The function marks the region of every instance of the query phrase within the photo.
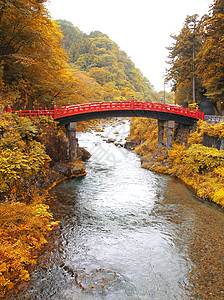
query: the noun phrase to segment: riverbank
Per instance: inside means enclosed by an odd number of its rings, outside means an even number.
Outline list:
[[[59,182],[68,178],[78,177],[86,175],[83,158],[87,158],[91,155],[84,149],[79,148],[79,159],[74,163],[70,163],[68,159],[68,141],[65,134],[62,129],[58,128],[56,124],[53,120],[44,117],[37,120],[31,120],[27,118],[20,118],[1,112],[0,121],[0,150],[1,154],[0,169],[0,233],[1,237],[0,244],[0,297],[4,297],[5,293],[13,289],[15,285],[29,280],[28,266],[36,263],[37,254],[43,244],[47,243],[47,234],[59,223],[54,221],[53,217],[46,203],[47,196],[49,189]]]
[[[145,298],[171,300],[176,298],[183,299],[222,299],[223,293],[223,228],[224,224],[223,211],[210,203],[200,200],[179,180],[170,176],[166,176],[140,168],[140,157],[134,153],[112,143],[108,143],[108,139],[114,138],[119,143],[123,132],[124,141],[129,132],[129,122],[125,121],[127,126],[121,122],[119,126],[105,126],[100,132],[94,131],[77,134],[80,146],[84,147],[93,155],[86,164],[87,168],[87,175],[77,180],[67,180],[57,185],[50,191],[48,204],[56,219],[61,221],[59,225],[50,235],[47,244],[38,251],[38,261],[36,265],[30,267],[30,281],[25,284],[24,288],[17,293],[17,288],[6,299],[68,299],[134,299]]]
[[[188,136],[188,144],[184,146],[174,142],[172,149],[168,150],[164,148],[158,150],[157,143],[158,139],[157,132],[157,123],[155,120],[134,118],[131,123],[129,142],[134,145],[134,151],[141,156],[141,166],[152,171],[158,172],[174,176],[180,179],[190,187],[194,189],[196,193],[200,198],[214,202],[223,207],[224,207],[224,150],[217,150],[216,148],[203,146],[203,136],[205,133],[210,136],[216,137],[220,139],[224,137],[224,123],[214,125],[210,125],[205,122],[200,121],[197,125],[196,131]]]
[[[67,156],[67,140],[64,132],[57,128],[54,122],[44,118],[38,124],[24,119],[25,125],[18,120],[12,120],[7,116],[2,118],[0,126],[1,130],[0,148],[3,155],[7,149],[7,156],[13,149],[13,161],[9,161],[10,165],[4,165],[4,158],[0,165],[3,171],[5,167],[5,177],[0,180],[1,187],[0,224],[1,238],[0,261],[0,291],[2,296],[16,285],[21,287],[26,286],[25,281],[29,280],[28,266],[35,264],[41,246],[47,242],[47,235],[58,223],[53,220],[53,216],[49,211],[49,207],[45,204],[48,191],[59,182],[67,178],[85,176],[85,165],[80,159],[89,159],[90,154],[81,147],[79,153],[80,158],[75,164],[68,163]],[[223,127],[207,127],[204,123],[198,124],[196,132],[189,137],[187,147],[176,144],[171,150],[157,149],[157,121],[149,119],[136,119],[132,119],[130,135],[125,147],[129,149],[134,149],[137,154],[141,155],[141,161],[142,167],[153,171],[167,174],[178,177],[197,192],[198,196],[204,199],[211,200],[223,206],[223,188],[224,180],[223,151],[202,146],[202,140],[203,132],[209,132],[214,135],[221,137],[223,133]],[[98,125],[95,143],[101,158],[108,161],[108,153],[97,139],[97,135],[109,144],[109,139],[104,136],[104,130]],[[125,131],[122,120],[119,130],[114,130],[114,122],[109,121],[112,138]],[[116,164],[112,152],[110,164]],[[6,132],[6,128],[10,128],[10,134]],[[4,190],[4,182],[8,182]],[[13,173],[15,178],[10,178]]]

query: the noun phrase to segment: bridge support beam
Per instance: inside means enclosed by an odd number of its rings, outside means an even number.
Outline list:
[[[66,130],[69,141],[69,158],[71,162],[75,162],[77,158],[78,154],[78,141],[76,137],[77,125],[77,123],[75,122],[71,122],[66,126]]]
[[[167,144],[167,148],[170,149],[171,149],[172,145],[173,136],[174,134],[175,122],[173,121],[167,121],[167,128],[166,132]]]
[[[158,148],[161,148],[165,146],[164,135],[165,131],[164,124],[166,121],[158,120]]]
[[[166,147],[167,149],[171,149],[172,145],[173,135],[174,131],[175,123],[174,121],[170,121],[158,120],[158,148]],[[165,137],[166,135],[166,140],[164,139]]]

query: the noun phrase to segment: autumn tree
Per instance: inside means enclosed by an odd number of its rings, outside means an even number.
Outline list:
[[[82,86],[74,77],[70,71],[67,62],[67,56],[60,44],[61,33],[56,23],[52,21],[44,5],[45,0],[0,0],[0,89],[1,96],[4,104],[9,101],[17,107],[31,107],[40,103],[49,106],[51,102],[66,103],[72,99],[73,103],[82,101],[84,90]]]
[[[211,100],[215,103],[220,107],[224,97],[224,32],[224,0],[216,0],[213,5],[211,11],[211,15],[203,20],[203,47],[198,55],[197,72],[207,90],[207,94]]]
[[[187,102],[188,103],[196,102],[200,103],[202,87],[201,81],[195,76],[195,72],[197,67],[197,63],[196,59],[197,53],[201,50],[202,46],[201,36],[200,31],[200,22],[198,22],[198,15],[194,15],[192,16],[188,16],[185,20],[184,25],[178,36],[174,35],[170,36],[173,38],[174,42],[172,46],[168,48],[169,52],[169,61],[170,67],[167,72],[166,80],[172,82],[172,89],[175,93],[176,103],[183,105]],[[195,99],[193,94],[196,90]]]

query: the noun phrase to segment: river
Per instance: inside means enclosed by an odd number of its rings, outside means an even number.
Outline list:
[[[104,299],[108,300],[143,299],[163,300],[182,299],[224,299],[224,245],[223,241],[224,215],[222,210],[215,205],[201,200],[181,182],[174,178],[145,170],[140,167],[140,159],[136,154],[114,144],[104,141],[109,137],[115,138],[122,143],[129,130],[129,125],[127,120],[115,126],[106,127],[103,133],[91,132],[78,134],[79,144],[91,152],[92,156],[86,164],[87,168],[87,175],[81,178],[64,181],[52,190],[50,205],[56,220],[60,221],[58,228],[53,232],[51,241],[39,258],[39,263],[32,269],[31,280],[26,291],[20,293],[17,299],[68,299],[81,300]]]

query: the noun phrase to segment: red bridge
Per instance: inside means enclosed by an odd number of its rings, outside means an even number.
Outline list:
[[[44,109],[36,110],[20,110],[22,111],[11,110],[11,107],[7,107],[8,112],[16,113],[22,117],[29,117],[52,116],[55,120],[59,122],[59,125],[67,125],[72,122],[77,122],[84,121],[92,119],[96,119],[110,117],[143,117],[152,118],[164,121],[170,120],[179,123],[187,125],[193,125],[199,119],[204,120],[204,114],[198,110],[191,110],[174,105],[146,102],[140,102],[132,100],[130,101],[96,102],[95,103],[77,104],[68,106],[64,106],[59,108],[55,107],[51,110]]]

